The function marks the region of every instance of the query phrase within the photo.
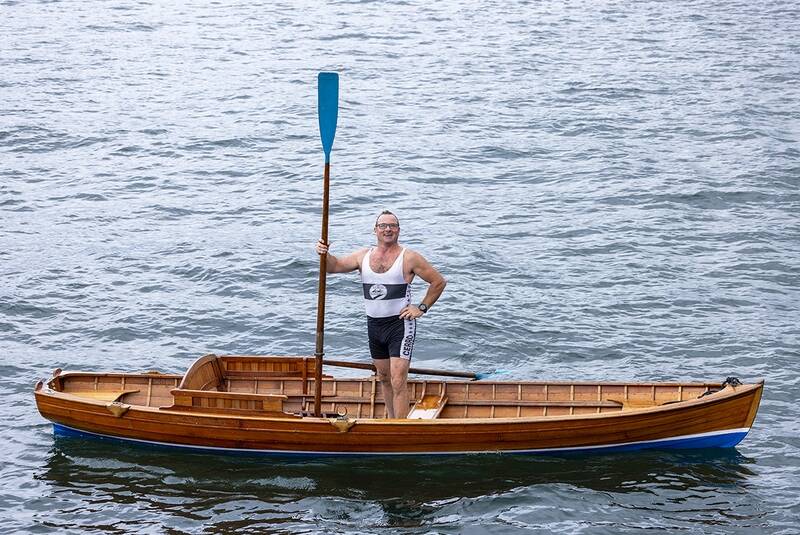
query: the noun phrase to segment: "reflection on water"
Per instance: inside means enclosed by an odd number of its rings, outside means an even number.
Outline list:
[[[683,496],[701,497],[707,493],[718,501],[726,488],[736,494],[753,474],[749,466],[755,462],[733,449],[640,452],[624,454],[584,456],[477,455],[435,458],[416,457],[303,459],[268,456],[230,456],[180,452],[111,443],[77,437],[56,437],[53,449],[37,479],[46,483],[53,497],[75,492],[93,504],[132,504],[163,515],[172,515],[189,523],[202,520],[222,529],[252,528],[262,522],[270,524],[309,520],[308,515],[347,526],[368,519],[389,526],[420,526],[442,517],[440,511],[481,498],[535,492],[541,487],[569,489],[572,493],[615,495],[613,500],[634,508],[652,506],[654,497]]]

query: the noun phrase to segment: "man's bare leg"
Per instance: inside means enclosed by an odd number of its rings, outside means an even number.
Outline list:
[[[372,359],[376,369],[378,379],[381,384],[387,414],[387,418],[395,418],[395,412],[393,407],[394,395],[393,393],[391,367],[390,361],[395,359]]]
[[[410,361],[400,357],[390,357],[391,385],[393,393],[393,406],[396,418],[407,418],[409,411],[409,396],[407,384],[407,379]]]

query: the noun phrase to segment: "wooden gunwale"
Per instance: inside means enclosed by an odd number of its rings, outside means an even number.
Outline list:
[[[558,380],[536,381],[492,381],[488,380],[474,381],[462,379],[449,379],[445,381],[417,380],[409,380],[409,384],[416,384],[429,383],[443,385],[451,384],[464,385],[511,385],[518,386],[568,386],[572,385],[579,386],[623,387],[627,386],[644,387],[670,387],[715,388],[721,385],[717,382],[712,382],[646,381],[642,382],[620,381],[566,381]],[[144,378],[151,377],[155,379],[181,379],[185,376],[178,374],[156,373],[97,372],[81,371],[63,371],[56,377],[61,379],[78,376],[90,377],[129,378]],[[324,377],[323,383],[334,381],[358,381],[369,382],[373,380],[374,376],[367,377],[341,378]],[[301,377],[291,377],[276,376],[269,379],[278,380],[294,380],[299,381]],[[753,384],[762,384],[764,380],[760,380],[743,386]]]

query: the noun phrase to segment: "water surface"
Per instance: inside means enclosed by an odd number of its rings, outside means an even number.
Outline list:
[[[220,532],[325,533],[401,532],[416,533],[633,533],[659,529],[689,533],[793,533],[800,515],[800,440],[797,436],[800,215],[799,10],[793,2],[463,2],[108,2],[0,2],[0,331],[4,490],[0,496],[3,532],[215,533]],[[331,238],[334,255],[368,245],[375,215],[386,207],[400,214],[403,242],[423,253],[450,281],[444,296],[420,322],[414,364],[428,368],[509,370],[508,379],[710,380],[766,378],[766,391],[754,430],[736,450],[556,458],[475,456],[461,459],[297,460],[185,455],[72,439],[56,439],[33,405],[32,387],[54,369],[183,371],[203,352],[313,354],[318,261],[312,249],[320,231],[322,153],[317,130],[315,80],[319,70],[338,70],[341,77],[339,125],[332,160]],[[365,360],[365,325],[356,277],[330,278],[325,353],[332,358]]]

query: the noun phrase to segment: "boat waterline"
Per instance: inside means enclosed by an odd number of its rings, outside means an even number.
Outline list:
[[[654,449],[726,448],[735,446],[745,438],[751,428],[740,428],[678,436],[654,440],[638,441],[601,445],[530,449],[485,451],[469,451],[453,452],[441,451],[419,452],[381,452],[359,451],[340,452],[320,451],[294,451],[286,450],[237,448],[191,445],[154,441],[103,434],[81,430],[62,424],[53,423],[54,435],[64,437],[77,437],[110,440],[148,446],[172,448],[202,452],[233,454],[270,455],[300,457],[305,456],[325,457],[358,456],[441,456],[491,454],[550,454],[573,453],[610,453]]]

